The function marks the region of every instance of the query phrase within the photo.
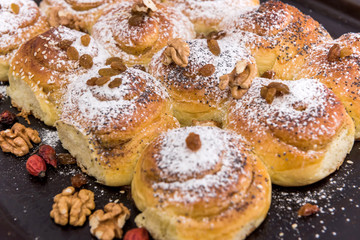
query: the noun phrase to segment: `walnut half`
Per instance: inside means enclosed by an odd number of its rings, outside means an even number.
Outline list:
[[[231,73],[221,76],[220,79],[219,87],[221,90],[225,90],[229,87],[231,91],[232,96],[236,99],[240,99],[247,91],[250,87],[253,80],[257,75],[257,69],[256,64],[251,62],[247,60],[242,60],[244,61],[238,61],[234,69]]]
[[[89,190],[83,189],[76,193],[74,187],[68,187],[54,197],[54,201],[53,208],[50,213],[50,217],[54,219],[55,223],[64,226],[68,224],[68,223],[73,226],[81,226],[85,223],[87,216],[91,215],[91,211],[95,208],[94,196],[93,192]]]
[[[124,225],[126,220],[130,218],[130,213],[128,209],[122,204],[112,203],[108,203],[104,208],[104,210],[98,210],[93,213],[89,218],[90,230],[91,234],[100,239],[106,239],[121,238],[123,233],[122,228]]]
[[[187,42],[179,38],[175,38],[177,39],[170,40],[167,45],[168,45],[164,51],[162,57],[162,61],[164,65],[169,65],[173,62],[179,66],[182,67],[186,67],[188,64],[188,59],[190,54],[190,50],[189,46]]]
[[[3,152],[10,152],[18,156],[23,156],[27,154],[33,146],[31,142],[38,143],[42,142],[37,131],[30,128],[27,128],[23,125],[19,123],[15,123],[12,128],[0,132],[0,146]]]

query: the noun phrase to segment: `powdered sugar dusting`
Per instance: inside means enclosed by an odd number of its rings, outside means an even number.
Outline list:
[[[162,80],[169,89],[174,88],[185,91],[191,89],[200,90],[205,90],[203,99],[204,104],[209,100],[214,100],[218,102],[228,98],[230,94],[229,91],[220,90],[219,85],[219,78],[224,75],[232,72],[235,66],[238,61],[246,61],[250,63],[255,63],[254,59],[246,48],[239,44],[225,40],[218,40],[218,42],[221,52],[219,56],[215,56],[210,50],[205,39],[196,39],[194,40],[188,40],[187,42],[190,48],[190,55],[188,59],[189,63],[187,67],[183,68],[176,65],[165,66],[162,62],[162,54],[164,49],[155,55],[149,67],[151,74]],[[212,64],[215,68],[215,72],[209,77],[200,76],[198,73],[199,69],[207,64]],[[186,76],[186,72],[194,75],[190,77]]]
[[[39,131],[39,132],[42,142],[42,144],[46,144],[51,146],[54,147],[59,143],[60,143],[60,141],[56,130],[46,129],[45,128]]]
[[[239,180],[238,175],[242,172],[247,178],[251,177],[247,173],[243,172],[243,167],[246,162],[244,151],[246,152],[246,147],[238,142],[241,138],[223,130],[217,128],[207,127],[190,127],[173,130],[162,135],[160,146],[161,152],[155,156],[158,165],[161,170],[160,176],[164,177],[164,181],[153,183],[153,188],[155,191],[155,197],[164,198],[171,202],[194,202],[204,197],[215,198],[219,196],[219,192],[223,192]],[[191,131],[199,135],[203,146],[197,152],[193,152],[186,147],[185,140]],[[165,180],[168,175],[177,177],[180,181],[170,182]],[[188,177],[200,174],[207,171],[212,172],[200,177]],[[160,187],[165,193],[157,191]],[[167,196],[175,191],[175,195]]]
[[[131,10],[134,3],[130,2],[124,2],[114,5],[106,14],[101,17],[93,27],[92,32],[93,37],[102,43],[105,47],[112,55],[121,57],[126,62],[130,64],[138,64],[147,63],[155,53],[165,46],[168,40],[175,38],[191,39],[195,37],[192,24],[182,13],[177,10],[170,7],[165,7],[159,4],[157,11],[153,12],[151,16],[145,16],[143,22],[138,26],[133,26],[129,25],[129,19],[131,16]]]
[[[235,107],[230,110],[232,114],[237,114],[247,119],[250,127],[252,125],[265,124],[271,127],[286,129],[294,131],[294,127],[299,127],[300,129],[311,128],[314,139],[317,134],[322,135],[325,133],[334,134],[335,130],[323,124],[318,124],[319,118],[326,121],[337,121],[337,113],[330,114],[326,107],[340,104],[335,97],[326,87],[317,80],[309,79],[302,79],[295,81],[284,81],[276,80],[276,82],[281,82],[289,87],[291,93],[276,97],[272,103],[268,104],[265,99],[260,96],[261,88],[268,85],[272,81],[268,79],[255,78],[251,87],[244,97],[236,103]],[[301,107],[300,111],[297,107]]]
[[[155,102],[168,97],[163,87],[150,75],[140,70],[131,68],[121,74],[113,77],[108,83],[102,86],[89,86],[86,84],[87,80],[97,75],[97,68],[89,73],[76,78],[76,81],[71,81],[68,87],[68,91],[64,98],[63,111],[61,120],[74,125],[83,130],[85,122],[91,122],[91,128],[101,129],[108,127],[109,124],[123,119],[129,118],[133,121],[145,121],[149,116],[143,114],[136,120],[130,117],[137,111],[141,112],[141,109],[146,107],[147,102],[156,99]],[[122,78],[122,84],[116,88],[109,88],[108,84],[116,78]],[[122,130],[126,130],[127,126],[124,126]]]

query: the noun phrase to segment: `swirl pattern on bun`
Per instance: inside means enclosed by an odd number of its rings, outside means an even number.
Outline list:
[[[107,52],[92,38],[88,35],[84,33],[64,27],[58,28],[52,28],[48,31],[35,37],[24,44],[19,49],[12,60],[9,76],[9,84],[8,93],[12,100],[12,104],[21,109],[27,112],[32,112],[34,116],[45,122],[48,125],[54,126],[55,121],[60,117],[62,97],[69,83],[70,79],[77,77],[87,72],[94,66],[104,63],[109,56]]]
[[[138,69],[130,68],[117,75],[105,77],[99,76],[100,68],[82,76],[71,82],[64,98],[63,109],[60,119],[56,124],[60,139],[63,145],[77,160],[78,164],[84,172],[94,177],[103,184],[110,186],[118,186],[130,184],[138,155],[147,144],[160,133],[167,130],[178,126],[176,119],[170,115],[170,105],[167,94],[162,86],[150,75]]]
[[[160,4],[155,4],[152,10],[140,2],[134,1],[126,1],[114,5],[101,17],[93,27],[91,32],[93,37],[99,41],[109,52],[111,55],[122,58],[125,63],[129,65],[141,64],[146,65],[150,62],[152,56],[166,45],[169,40],[176,38],[191,39],[195,37],[192,23],[179,11],[173,8]]]
[[[359,78],[360,74],[360,68],[359,64],[360,58],[360,34],[356,33],[347,33],[336,40],[324,43],[313,49],[310,54],[301,70],[296,76],[295,78],[315,78],[317,79],[331,89],[344,105],[349,115],[351,116],[355,123],[356,132],[355,135],[356,139],[360,140],[360,94],[359,90],[360,82]]]
[[[57,27],[61,25],[74,29],[89,32],[91,28],[96,21],[101,15],[107,7],[114,3],[124,1],[122,0],[43,0],[40,4],[41,10],[47,15],[50,26]]]
[[[273,183],[285,186],[300,186],[310,184],[320,180],[335,171],[342,163],[347,153],[351,150],[354,140],[354,124],[337,97],[324,85],[316,80],[310,79],[303,79],[295,81],[286,81],[257,78],[249,90],[240,101],[233,101],[229,109],[226,128],[244,136],[254,148],[255,152],[267,167]],[[279,85],[288,89],[286,94],[277,91],[273,95],[273,102],[268,103],[271,86]],[[267,94],[263,94],[266,86]]]
[[[134,219],[138,226],[145,227],[155,239],[243,239],[263,221],[270,206],[271,192],[271,183],[264,166],[252,153],[245,141],[241,137],[220,129],[212,127],[188,127],[169,131],[156,138],[146,149],[142,155],[136,167],[136,171],[132,185],[132,195],[137,207],[143,212]]]
[[[0,24],[1,22],[0,31],[0,81],[7,81],[10,61],[14,54],[21,44],[35,36],[50,29],[45,17],[41,13],[35,2],[31,0],[0,0]]]

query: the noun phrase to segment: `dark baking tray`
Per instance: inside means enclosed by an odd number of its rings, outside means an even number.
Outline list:
[[[273,239],[359,239],[360,233],[360,192],[360,143],[355,143],[354,147],[341,169],[324,180],[310,186],[299,188],[284,188],[273,185],[273,198],[271,208],[267,217],[263,224],[247,238],[264,240]],[[64,188],[70,185],[70,177],[80,171],[75,165],[61,166],[57,169],[49,168],[46,179],[39,179],[31,176],[26,172],[25,163],[28,156],[16,158],[9,154],[3,154],[0,150],[0,239],[91,239],[88,222],[82,227],[61,227],[53,223],[49,215],[53,202],[52,198]],[[333,37],[338,37],[346,32],[360,32],[360,22],[359,15],[352,15],[345,12],[346,8],[331,8],[333,0],[325,4],[321,1],[303,0],[284,1],[294,5],[305,13],[309,14],[324,25]],[[134,218],[138,212],[131,198],[129,187],[112,188],[103,186],[95,182],[93,178],[89,178],[89,184],[85,187],[95,192],[96,209],[101,208],[110,201],[118,199],[131,209],[131,217],[124,227],[125,231],[135,227]],[[30,116],[31,127],[39,131],[44,142],[55,146],[57,152],[65,152],[54,136],[56,136],[55,130],[46,126]],[[298,218],[296,212],[305,202],[316,203],[321,209],[320,213],[307,218]],[[17,113],[16,109],[10,108],[10,99],[3,99],[0,103],[0,111],[7,109],[13,112]],[[20,123],[27,125],[21,118]]]

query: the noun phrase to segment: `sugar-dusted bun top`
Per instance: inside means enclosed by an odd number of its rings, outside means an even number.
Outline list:
[[[156,9],[145,12],[136,12],[134,6],[142,1],[125,1],[114,5],[102,16],[99,19],[92,29],[92,35],[101,42],[104,46],[112,55],[121,57],[127,64],[147,64],[155,53],[165,46],[168,40],[179,37],[186,39],[191,39],[195,37],[193,26],[189,20],[180,12],[176,9],[159,4],[156,4]]]
[[[222,90],[219,88],[220,78],[224,75],[229,74],[235,69],[237,62],[243,62],[247,65],[255,66],[255,60],[246,48],[238,43],[232,41],[222,40],[216,40],[220,50],[219,55],[215,55],[211,50],[207,39],[196,39],[186,41],[189,47],[190,51],[188,59],[188,63],[186,67],[181,67],[174,63],[168,65],[164,63],[164,54],[165,48],[154,56],[149,66],[150,73],[162,81],[171,93],[178,94],[185,96],[190,95],[186,98],[202,100],[204,104],[216,104],[228,99],[231,94],[229,89]],[[256,67],[253,71],[257,73]],[[210,69],[204,69],[208,67]],[[210,71],[208,75],[207,71]]]
[[[102,68],[98,68],[87,74],[78,77],[69,84],[67,92],[64,98],[63,111],[60,119],[65,123],[73,125],[79,129],[96,135],[105,142],[109,141],[113,141],[126,135],[131,138],[138,127],[154,118],[159,116],[161,112],[167,110],[167,95],[164,89],[159,82],[147,73],[137,69],[130,68],[119,74],[109,77],[102,77],[97,73]],[[96,77],[98,81],[91,83]]]
[[[36,85],[41,88],[46,93],[56,90],[64,91],[71,78],[70,75],[74,75],[74,79],[85,73],[93,67],[104,63],[109,56],[106,50],[91,37],[84,33],[61,26],[57,28],[52,28],[46,32],[33,38],[21,46],[13,58],[11,66],[13,75],[29,82],[31,86]],[[60,100],[61,93],[57,91],[60,95],[53,98]]]
[[[229,111],[228,124],[235,128],[253,129],[248,137],[251,139],[253,135],[270,133],[285,143],[296,147],[301,150],[318,150],[325,146],[338,132],[343,125],[344,120],[346,117],[346,112],[343,106],[331,91],[323,84],[313,79],[302,79],[295,81],[290,81],[272,80],[261,78],[256,78],[251,87],[240,101],[233,101]],[[262,88],[273,82],[280,83],[287,86],[289,90],[289,94],[277,94],[272,103],[268,103],[265,98],[261,96]]]
[[[48,27],[45,17],[41,14],[39,9],[34,1],[30,0],[0,0],[0,55],[5,54],[19,47],[21,43],[29,39],[42,31],[46,31]]]
[[[187,206],[186,208],[177,208],[173,210],[181,214],[188,214],[191,216],[196,216],[216,214],[223,209],[227,209],[233,203],[238,202],[237,197],[246,195],[247,190],[251,184],[253,172],[253,164],[254,158],[248,146],[241,137],[230,132],[214,127],[201,127],[189,127],[171,130],[163,134],[155,140],[146,150],[141,161],[141,168],[142,180],[151,186],[154,197],[158,203],[164,207]],[[201,209],[207,209],[203,213]]]

